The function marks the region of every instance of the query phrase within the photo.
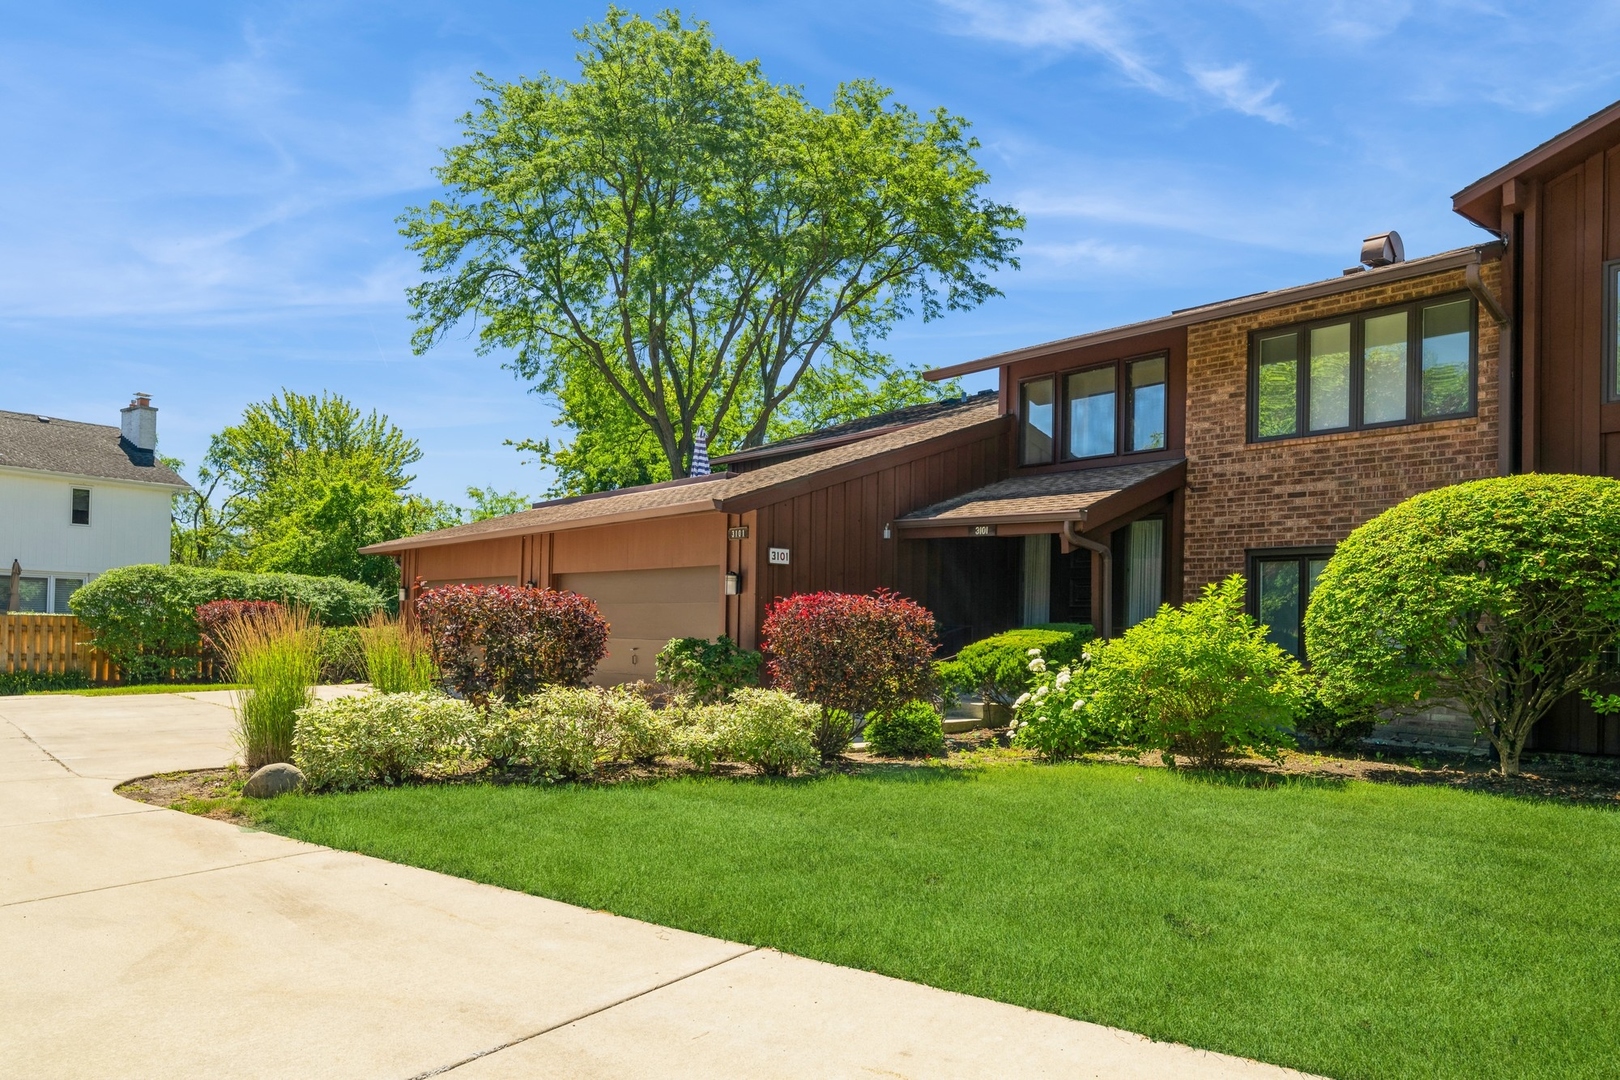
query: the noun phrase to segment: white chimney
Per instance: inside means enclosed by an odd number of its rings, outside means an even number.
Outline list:
[[[123,439],[137,449],[150,452],[155,451],[157,443],[156,424],[157,409],[151,405],[150,395],[143,392],[136,392],[130,405],[121,410],[121,432]]]

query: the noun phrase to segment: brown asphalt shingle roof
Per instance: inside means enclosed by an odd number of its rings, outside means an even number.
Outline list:
[[[558,500],[508,515],[369,546],[361,550],[375,555],[415,548],[511,534],[539,532],[631,519],[724,509],[726,502],[914,445],[1000,420],[997,400],[973,398],[930,420],[740,474],[715,474],[711,479],[640,487],[594,497]]]
[[[915,404],[852,420],[754,448],[717,457],[713,460],[719,463],[732,461],[776,456],[812,444],[835,440],[844,440],[863,432],[918,423],[948,414],[964,406],[997,400],[999,391],[992,389],[967,397]]]
[[[179,487],[189,486],[175,471],[157,461],[151,452],[138,450],[122,439],[120,428],[56,418],[41,419],[38,415],[0,410],[0,467],[35,470],[97,478],[151,483]]]
[[[1183,466],[1182,458],[1102,468],[1019,476],[1002,480],[905,515],[895,523],[900,526],[947,525],[998,520],[1011,521],[1054,520],[1082,518],[1086,509],[1109,497]]]

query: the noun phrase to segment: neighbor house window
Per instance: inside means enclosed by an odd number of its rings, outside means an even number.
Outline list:
[[[1268,628],[1268,638],[1298,658],[1304,659],[1304,616],[1314,587],[1331,554],[1331,549],[1292,549],[1294,550],[1254,553],[1250,557],[1251,610],[1256,619]]]
[[[74,592],[83,586],[84,582],[83,578],[55,577],[52,583],[52,594],[51,609],[54,614],[71,614],[69,601]]]
[[[1264,440],[1470,415],[1474,408],[1476,353],[1474,300],[1462,295],[1254,334],[1252,348],[1250,396],[1250,438]]]
[[[1023,383],[1021,389],[1021,445],[1020,460],[1023,465],[1042,464],[1052,461],[1055,444],[1055,378],[1048,377]]]
[[[86,489],[73,488],[71,496],[71,523],[75,525],[90,525],[90,491]]]
[[[18,582],[16,607],[12,607],[11,582],[9,575],[0,575],[0,612],[8,610],[31,613],[44,613],[48,611],[48,597],[49,579],[44,577],[21,577]]]

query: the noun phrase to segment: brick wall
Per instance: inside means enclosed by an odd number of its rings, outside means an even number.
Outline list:
[[[1203,585],[1246,570],[1246,552],[1252,549],[1335,544],[1369,518],[1414,494],[1456,482],[1498,474],[1498,332],[1494,321],[1480,309],[1476,417],[1367,431],[1314,436],[1256,444],[1247,442],[1247,380],[1250,332],[1458,291],[1465,287],[1463,270],[1458,269],[1195,326],[1188,330],[1186,455],[1188,460],[1184,571],[1185,595],[1191,599]],[[1482,266],[1484,282],[1500,295],[1500,264]]]

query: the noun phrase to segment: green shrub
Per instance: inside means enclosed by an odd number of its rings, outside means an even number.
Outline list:
[[[684,698],[706,704],[724,701],[734,691],[740,688],[758,685],[763,659],[763,653],[742,649],[726,635],[711,642],[702,638],[673,638],[656,657],[656,678],[671,687]]]
[[[292,761],[297,713],[313,701],[313,687],[318,682],[320,632],[302,608],[278,608],[275,612],[256,618],[224,623],[217,636],[233,679],[244,687],[236,692],[237,735],[249,771],[270,763]]]
[[[1342,705],[1329,705],[1321,696],[1320,682],[1313,677],[1308,680],[1307,692],[1293,723],[1293,730],[1312,746],[1320,749],[1341,750],[1352,748],[1371,735],[1378,722],[1377,718],[1364,708]]]
[[[258,574],[183,566],[139,565],[108,570],[72,594],[69,606],[91,633],[95,645],[123,670],[129,682],[148,682],[168,678],[171,670],[181,679],[195,676],[199,633],[195,612],[199,606],[220,599],[273,601],[307,610],[316,621],[327,626],[355,625],[385,607],[386,598],[368,586],[337,578],[317,578],[291,574]]]
[[[938,664],[940,682],[949,690],[957,694],[977,693],[986,701],[1008,706],[1034,685],[1028,666],[1031,648],[1041,650],[1046,662],[1054,668],[1077,661],[1094,635],[1088,624],[1056,623],[1004,632],[966,646],[952,659]]]
[[[319,658],[320,682],[330,684],[357,682],[365,678],[365,655],[358,629],[353,627],[325,627],[320,631]]]
[[[1059,666],[1048,664],[1038,647],[1031,646],[1024,657],[1025,666],[1033,684],[1014,701],[1013,745],[1034,751],[1047,760],[1067,760],[1128,741],[1115,716],[1087,708],[1091,692],[1088,677],[1092,653],[1082,653],[1078,659]]]
[[[671,753],[688,760],[696,767],[706,772],[710,770],[715,762],[726,756],[728,706],[717,704],[705,706],[679,707],[671,710],[670,747]]]
[[[914,700],[891,710],[879,712],[866,724],[865,735],[868,749],[879,755],[887,757],[907,757],[930,756],[940,753],[944,748],[944,735],[940,714],[932,704]]]
[[[32,692],[84,689],[91,687],[90,679],[81,671],[72,671],[53,673],[43,673],[23,671],[0,672],[0,696],[20,695]]]
[[[430,640],[424,632],[382,612],[377,612],[357,633],[362,653],[362,667],[365,678],[380,692],[388,693],[429,692],[439,686],[440,674],[432,656]]]
[[[293,760],[312,788],[357,789],[379,784],[399,784],[431,766],[451,763],[463,753],[463,743],[480,723],[480,715],[473,705],[438,694],[419,693],[391,694],[372,693],[349,696],[309,705],[298,711]]]
[[[1216,766],[1236,752],[1276,756],[1293,741],[1286,731],[1305,702],[1309,684],[1296,659],[1266,638],[1266,628],[1246,614],[1244,578],[1235,574],[1223,582],[1206,587],[1200,599],[1178,609],[1168,607],[1092,651],[1092,661],[1073,676],[1093,729],[1135,750],[1187,755],[1203,766]]]
[[[480,729],[476,752],[498,766],[514,764],[527,766],[550,778],[587,778],[593,775],[600,760],[649,760],[669,751],[671,724],[638,695],[619,688],[555,686],[525,698],[513,706],[492,705]]]
[[[1417,712],[1444,702],[1461,702],[1497,751],[1503,773],[1517,773],[1520,753],[1535,723],[1566,695],[1600,688],[1615,676],[1609,658],[1620,616],[1620,481],[1602,477],[1528,474],[1468,482],[1414,496],[1359,527],[1340,545],[1313,589],[1305,623],[1307,653],[1328,705]]]
[[[812,736],[821,718],[822,709],[782,691],[744,688],[735,692],[727,706],[722,706],[723,743],[727,757],[757,767],[766,775],[779,776],[815,769],[823,758]]]

